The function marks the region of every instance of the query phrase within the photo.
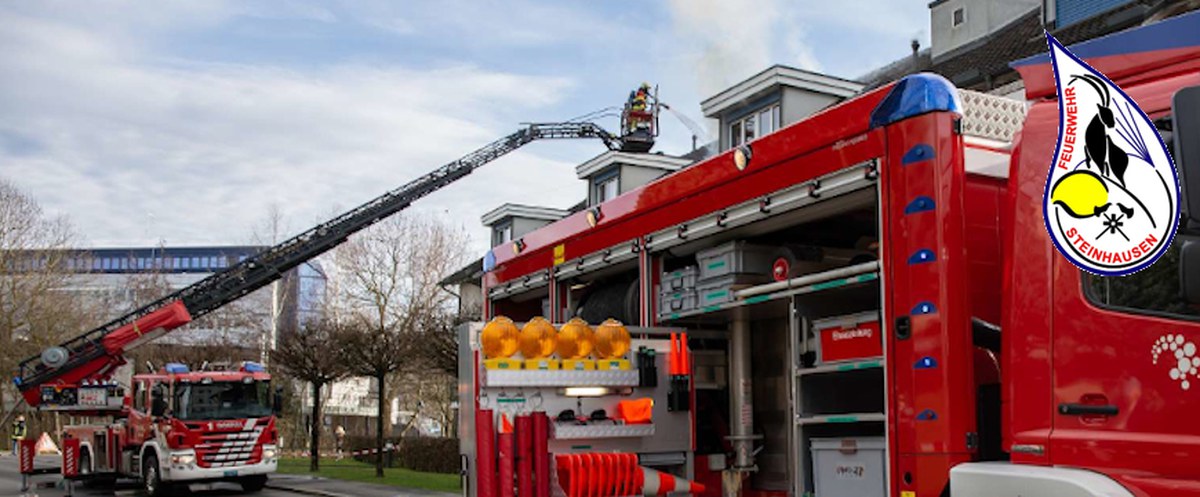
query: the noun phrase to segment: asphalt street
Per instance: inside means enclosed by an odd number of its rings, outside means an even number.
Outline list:
[[[23,493],[21,489],[21,477],[18,466],[17,458],[9,454],[0,455],[0,496],[27,496],[50,497],[67,496],[66,490],[56,483],[60,480],[57,474],[37,475],[33,476],[34,486]],[[86,488],[76,483],[73,496],[113,496],[132,497],[145,495],[139,490],[137,482],[130,480],[118,481],[116,488]],[[193,487],[189,495],[200,496],[224,496],[245,495],[239,485],[222,483],[203,488],[198,485]],[[269,488],[253,495],[267,497],[294,497],[301,494],[290,491]],[[56,456],[40,456],[35,463],[35,467],[58,467],[61,460]]]

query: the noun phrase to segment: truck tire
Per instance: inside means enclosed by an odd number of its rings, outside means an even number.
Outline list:
[[[267,475],[254,475],[241,478],[239,481],[242,487],[244,492],[257,492],[262,490],[265,486],[268,480]]]
[[[164,497],[173,494],[171,486],[162,481],[160,470],[155,452],[149,452],[143,461],[142,468],[142,484],[145,494],[151,497]]]

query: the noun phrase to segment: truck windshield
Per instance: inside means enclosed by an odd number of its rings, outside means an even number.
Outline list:
[[[184,384],[175,386],[175,417],[182,420],[202,420],[255,418],[268,416],[272,413],[270,383],[266,381],[256,381],[251,383],[237,382],[224,382],[204,384]]]

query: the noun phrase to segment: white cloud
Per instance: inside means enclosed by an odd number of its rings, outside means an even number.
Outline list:
[[[893,37],[926,26],[923,5],[901,8],[889,0],[859,2],[675,0],[666,7],[645,4],[630,8],[531,2],[435,2],[179,1],[149,7],[131,0],[97,0],[83,8],[74,3],[35,2],[0,4],[0,130],[0,173],[32,192],[53,213],[68,215],[94,245],[151,244],[162,238],[172,244],[241,243],[275,202],[298,230],[360,203],[513,130],[522,121],[560,118],[619,103],[625,90],[644,79],[662,84],[664,100],[696,119],[700,100],[777,62],[815,70],[846,63],[821,59],[830,43],[847,43],[871,51],[866,40],[812,39],[829,25],[859,28]],[[569,146],[538,145],[513,154],[413,206],[416,210],[439,213],[471,230],[479,251],[487,244],[478,216],[505,201],[567,207],[585,196],[584,186],[573,175],[573,165],[602,150],[598,143]],[[244,64],[228,63],[230,52],[266,50],[253,44],[265,39],[286,51],[291,38],[312,34],[305,47],[344,43],[308,63],[301,52],[246,57]],[[660,150],[684,149],[690,132],[666,117]],[[399,39],[402,54],[355,44]],[[339,33],[359,31],[370,36],[340,38]],[[231,29],[243,38],[223,38]],[[491,59],[471,53],[504,54]]]
[[[245,240],[273,202],[298,226],[326,216],[334,205],[349,208],[513,130],[521,115],[554,104],[573,83],[565,78],[523,76],[459,64],[430,70],[345,64],[307,70],[172,60],[170,65],[154,64],[159,58],[124,49],[126,40],[74,23],[25,17],[0,29],[0,72],[11,76],[0,81],[0,172],[33,193],[49,211],[69,215],[93,245],[149,244],[163,238],[171,245],[237,243]],[[568,205],[583,193],[545,188],[556,181],[571,181],[571,167],[519,152],[492,167],[520,175],[482,173],[420,203],[424,209],[443,212],[478,232],[478,215],[506,199],[527,198],[536,191],[539,203]]]

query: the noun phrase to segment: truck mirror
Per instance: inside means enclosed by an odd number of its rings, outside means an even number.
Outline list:
[[[283,409],[283,387],[278,387],[274,390],[273,397],[273,411],[275,415],[279,415]]]
[[[1183,212],[1179,230],[1184,233],[1200,234],[1200,86],[1192,86],[1180,90],[1175,93],[1172,104],[1173,134],[1175,144],[1174,159],[1181,179],[1183,194],[1181,206]]]
[[[1180,262],[1179,266],[1180,276],[1180,288],[1184,302],[1194,305],[1200,305],[1200,240],[1194,239],[1183,239],[1180,245]]]

